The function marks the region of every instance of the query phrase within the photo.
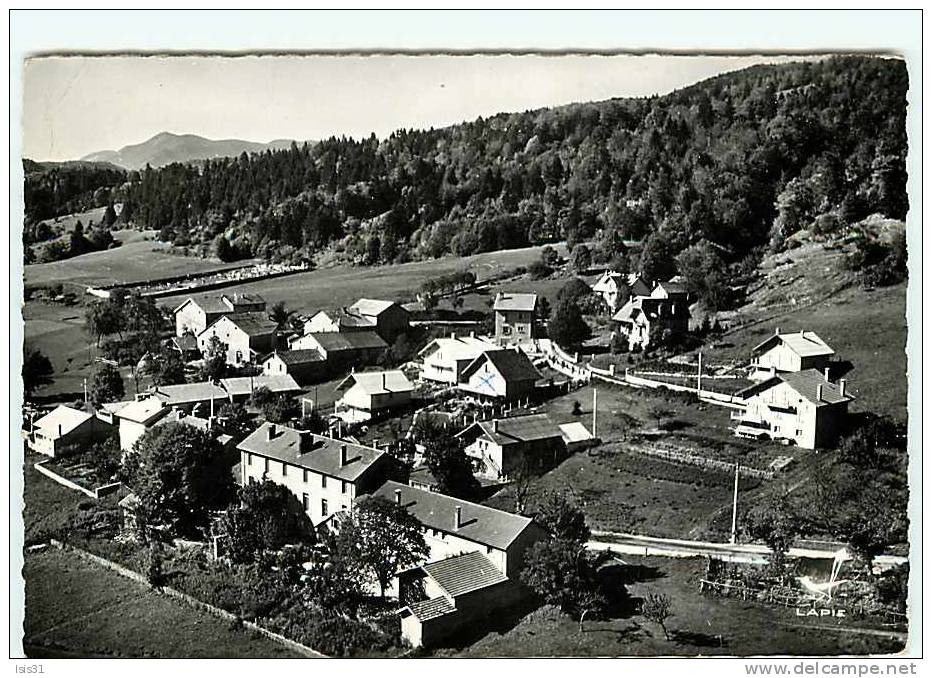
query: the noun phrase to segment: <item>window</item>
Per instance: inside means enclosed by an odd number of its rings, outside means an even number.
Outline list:
[[[287,476],[287,464],[284,462],[282,462],[282,476],[285,477]]]
[[[252,453],[247,453],[247,465],[251,466],[253,462]]]
[[[305,493],[303,494],[302,495],[302,505],[304,510],[307,511],[309,508],[309,495]]]
[[[322,499],[321,502],[321,512],[323,516],[327,516],[328,514],[328,503],[326,499]]]
[[[321,477],[321,487],[326,489],[327,485],[327,478],[324,474]]]
[[[308,471],[309,470],[305,469],[303,471],[303,482],[306,483],[308,482]]]
[[[487,554],[491,554],[493,552],[493,548],[491,546],[487,546]]]
[[[347,493],[348,489],[348,483],[345,481],[341,481],[341,491],[343,494]]]
[[[265,457],[264,462],[264,472],[267,473],[269,472],[269,459]]]

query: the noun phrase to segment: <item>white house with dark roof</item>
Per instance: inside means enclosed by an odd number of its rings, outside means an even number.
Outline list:
[[[314,349],[298,349],[296,350],[276,350],[261,360],[261,367],[264,375],[268,376],[279,375],[289,375],[299,384],[307,384],[324,377],[326,372],[326,360],[320,352]]]
[[[112,414],[119,431],[120,448],[124,453],[132,450],[137,440],[150,428],[169,413],[171,409],[162,399],[152,396],[131,402]]]
[[[835,351],[813,331],[803,331],[791,333],[780,333],[778,327],[774,334],[753,348],[750,370],[750,378],[757,380],[768,379],[778,372],[797,372],[808,369],[824,370],[828,367]]]
[[[156,386],[147,391],[146,396],[153,396],[169,407],[181,408],[191,412],[210,412],[231,401],[229,394],[220,383],[208,382],[195,382],[182,384]]]
[[[676,297],[671,298],[648,296],[639,296],[630,298],[612,318],[616,325],[619,335],[626,340],[629,350],[643,350],[652,346],[667,333],[670,338],[680,336],[688,331],[690,312],[685,299]]]
[[[347,309],[352,313],[370,320],[375,326],[375,331],[388,342],[393,341],[396,337],[409,329],[410,314],[407,310],[394,301],[366,298],[361,298]]]
[[[251,482],[259,482],[264,478],[287,487],[298,499],[314,524],[318,525],[334,514],[350,508],[354,500],[377,489],[388,479],[405,479],[405,468],[394,457],[374,448],[347,442],[277,424],[266,422],[236,446],[240,453],[240,482],[244,485]]]
[[[372,494],[400,504],[420,522],[430,553],[425,561],[430,562],[466,553],[479,552],[488,558],[500,572],[516,579],[525,565],[524,555],[528,547],[547,536],[546,530],[529,518],[446,495],[388,480]]]
[[[198,345],[201,352],[206,352],[212,338],[216,338],[226,346],[226,363],[233,366],[241,366],[257,362],[260,356],[267,354],[276,348],[278,325],[263,312],[251,312],[225,315],[216,320],[197,336]]]
[[[514,348],[485,351],[464,368],[460,376],[459,390],[482,397],[508,401],[515,401],[531,395],[534,391],[536,383],[542,376],[525,353],[519,347]]]
[[[350,422],[368,421],[410,405],[414,387],[401,370],[390,370],[373,372],[353,372],[337,384],[334,391],[342,394],[335,404],[335,414]]]
[[[450,335],[452,336],[436,338],[429,342],[418,354],[422,361],[421,378],[432,381],[453,385],[459,383],[462,372],[469,364],[485,351],[496,350],[500,347],[480,337]]]
[[[219,383],[233,402],[242,402],[247,400],[260,388],[268,389],[275,396],[295,396],[302,392],[294,378],[287,374],[276,374],[272,375],[263,375],[223,378]]]
[[[529,342],[535,337],[535,326],[538,307],[538,295],[531,293],[512,293],[500,292],[496,296],[493,306],[495,317],[495,339],[500,343],[520,343]]]
[[[491,479],[506,479],[525,464],[530,470],[541,471],[556,465],[565,454],[566,448],[562,430],[545,414],[531,414],[513,417],[475,422],[456,435],[464,442],[466,454],[480,462],[476,475]]]
[[[848,404],[853,398],[847,391],[846,381],[842,379],[836,384],[828,381],[827,375],[812,368],[796,372],[779,373],[738,393],[746,402],[744,412],[732,413],[732,419],[736,421],[735,434],[742,437],[765,439],[790,440],[804,449],[827,448],[835,445],[844,426],[848,411]]]
[[[89,445],[108,431],[109,425],[94,414],[60,405],[51,411],[33,422],[26,434],[26,446],[33,451],[53,458],[67,452],[71,448]]]
[[[599,295],[611,313],[614,313],[630,299],[637,296],[647,296],[651,294],[652,289],[649,281],[642,274],[636,273],[625,274],[614,271],[605,271],[592,287],[592,291]]]
[[[222,316],[234,313],[261,312],[266,309],[266,301],[258,295],[237,293],[225,294],[191,296],[172,310],[175,321],[176,336],[182,336],[186,334],[198,335]]]

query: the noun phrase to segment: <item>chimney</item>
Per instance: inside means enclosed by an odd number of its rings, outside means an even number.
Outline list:
[[[459,506],[455,506],[455,516],[454,529],[457,530],[462,526],[462,508]]]
[[[312,432],[308,431],[302,431],[300,434],[300,441],[298,454],[307,453],[311,451],[313,447],[314,437]]]
[[[451,332],[450,335],[450,339],[455,339],[456,337],[455,332]]]
[[[62,432],[62,425],[60,422],[58,425],[58,436],[59,438],[62,437],[63,433]]]
[[[780,333],[780,328],[778,325],[775,329],[775,335],[779,335]]]
[[[383,390],[386,390],[386,372],[383,371],[381,375],[382,387]]]
[[[348,461],[347,444],[341,444],[340,449],[340,466],[342,467],[347,465]]]
[[[499,424],[498,419],[493,419],[492,424],[492,431],[497,434],[499,429]]]
[[[269,423],[267,430],[267,441],[272,441],[276,436],[277,432],[277,428],[275,423]]]
[[[399,489],[395,489],[394,494],[395,492],[395,501],[397,505],[401,505],[402,503],[402,491]]]
[[[816,398],[817,402],[821,402],[823,398],[823,387],[822,383],[817,384]]]
[[[830,376],[830,369],[831,368],[827,367],[824,370],[824,379],[827,383],[831,381]]]
[[[475,338],[475,331],[470,331],[469,335],[471,339],[472,338]]]
[[[839,388],[839,394],[842,398],[846,396],[846,379],[840,379],[838,386]]]

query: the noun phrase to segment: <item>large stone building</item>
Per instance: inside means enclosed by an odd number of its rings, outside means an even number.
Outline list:
[[[297,498],[316,527],[336,513],[349,509],[356,498],[375,490],[388,480],[405,480],[406,474],[403,465],[390,455],[374,448],[347,442],[277,424],[266,422],[236,446],[240,453],[240,483],[245,484],[266,479],[287,487]]]

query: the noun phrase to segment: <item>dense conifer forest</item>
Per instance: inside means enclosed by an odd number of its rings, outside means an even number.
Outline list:
[[[656,276],[672,272],[678,255],[708,257],[737,266],[768,248],[780,248],[787,236],[803,228],[825,233],[838,231],[872,213],[903,220],[907,209],[905,186],[907,71],[903,60],[839,56],[816,62],[754,67],[720,76],[663,96],[609,100],[520,113],[505,113],[441,129],[399,130],[384,139],[334,137],[284,150],[125,173],[93,168],[83,184],[61,170],[27,173],[27,218],[34,221],[65,212],[104,186],[109,194],[98,199],[125,203],[119,220],[136,227],[157,229],[178,246],[221,249],[225,258],[248,255],[274,260],[310,259],[324,249],[366,265],[518,247],[561,239],[574,243],[599,236],[598,255],[607,260],[623,258],[633,242],[640,242],[638,265]]]

